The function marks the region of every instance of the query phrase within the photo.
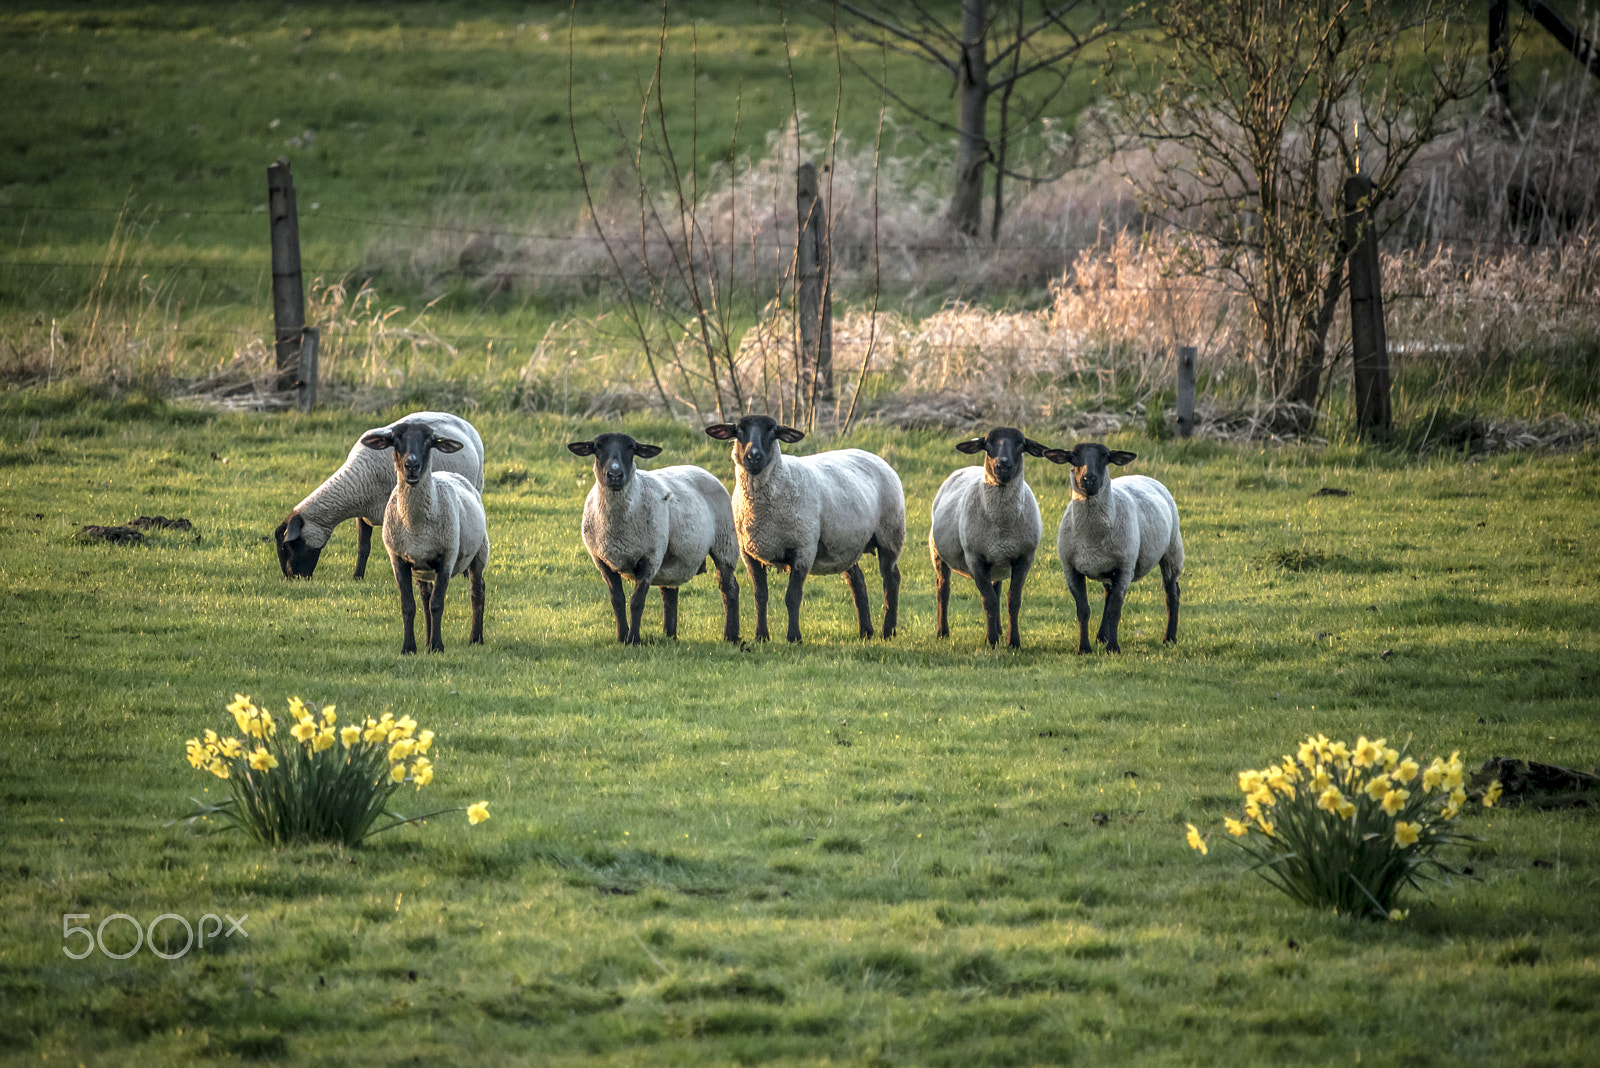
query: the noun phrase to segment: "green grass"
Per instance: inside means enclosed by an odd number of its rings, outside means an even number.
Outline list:
[[[1600,1031],[1600,840],[1591,811],[1471,811],[1461,829],[1485,840],[1460,858],[1474,874],[1417,899],[1405,924],[1374,925],[1302,910],[1252,876],[1216,833],[1206,859],[1184,847],[1184,822],[1218,832],[1240,769],[1281,755],[1309,731],[1411,739],[1412,751],[1594,765],[1600,550],[1591,534],[1600,481],[1595,453],[1406,463],[1358,449],[1246,449],[1119,437],[1180,500],[1189,555],[1180,645],[1163,649],[1160,585],[1146,577],[1128,600],[1121,657],[1075,656],[1076,626],[1047,536],[1024,609],[1021,653],[985,648],[978,599],[957,582],[950,640],[934,640],[926,509],[943,475],[963,461],[943,436],[861,430],[850,442],[885,454],[905,479],[910,523],[899,639],[860,644],[842,582],[815,581],[803,612],[807,644],[732,649],[720,642],[720,601],[704,579],[684,591],[680,642],[661,642],[659,600],[651,599],[644,648],[618,648],[602,583],[581,549],[576,524],[591,474],[561,446],[599,428],[549,417],[484,416],[492,556],[485,648],[467,648],[465,589],[451,595],[443,654],[401,658],[396,594],[380,559],[366,582],[350,580],[355,535],[341,527],[312,582],[283,580],[269,532],[376,416],[222,417],[65,390],[0,393],[0,791],[0,1058],[122,1065],[230,1057],[299,1063],[848,1064],[1224,1063],[1591,1064]],[[390,710],[438,731],[430,806],[490,799],[493,819],[471,830],[459,814],[380,836],[363,849],[265,849],[168,827],[211,782],[183,761],[183,739],[230,722],[222,707],[238,691],[280,710],[289,694],[338,705],[342,718]],[[177,960],[64,956],[62,915],[121,913],[147,923],[162,913],[247,915],[246,931]],[[137,548],[81,543],[76,530],[145,513],[191,518],[196,532],[155,532]],[[726,448],[667,424],[628,428],[726,477]],[[1066,498],[1061,471],[1038,463],[1028,469],[1051,530]],[[120,920],[104,936],[114,951],[132,938]]]

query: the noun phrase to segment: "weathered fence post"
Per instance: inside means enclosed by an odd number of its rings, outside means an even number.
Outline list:
[[[276,387],[279,391],[298,390],[298,408],[307,412],[315,398],[316,339],[310,339],[310,360],[306,360],[307,333],[304,322],[304,300],[295,191],[288,159],[281,157],[268,167],[268,212],[270,221],[274,328],[277,378]]]
[[[814,163],[806,162],[799,165],[797,172],[797,321],[800,337],[800,369],[796,387],[805,392],[799,399],[799,407],[811,411],[814,419],[817,405],[833,402],[831,286],[829,276],[829,250],[825,205],[819,194],[817,171]]]
[[[1196,380],[1197,348],[1190,346],[1179,347],[1177,374],[1176,420],[1179,438],[1188,438],[1192,436],[1194,428],[1194,411]]]
[[[1346,243],[1350,250],[1349,267],[1349,295],[1357,430],[1362,433],[1376,429],[1387,431],[1392,428],[1390,401],[1390,383],[1376,235],[1370,220],[1368,208],[1373,185],[1367,176],[1356,174],[1347,179],[1344,189]]]

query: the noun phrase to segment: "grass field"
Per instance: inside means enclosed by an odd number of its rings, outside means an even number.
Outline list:
[[[978,599],[957,581],[950,640],[935,640],[926,512],[937,485],[962,459],[945,436],[859,431],[849,442],[884,454],[904,478],[910,518],[900,638],[858,643],[842,582],[810,585],[803,646],[726,647],[715,589],[703,578],[684,592],[681,641],[665,644],[652,598],[643,648],[619,648],[600,581],[576,535],[590,470],[560,446],[599,428],[543,416],[483,416],[492,542],[486,647],[467,648],[465,587],[451,593],[443,654],[401,658],[396,593],[380,558],[363,583],[350,579],[355,535],[342,527],[309,583],[279,575],[269,532],[286,511],[334,466],[370,416],[221,416],[55,388],[0,394],[0,719],[9,743],[0,752],[0,1058],[10,1063],[160,1064],[225,1058],[301,1063],[804,1064],[1592,1064],[1600,1050],[1600,841],[1592,811],[1472,810],[1462,828],[1484,840],[1457,857],[1473,874],[1409,899],[1410,919],[1385,926],[1303,910],[1248,873],[1220,829],[1236,800],[1235,773],[1289,751],[1307,733],[1384,735],[1421,753],[1529,757],[1587,770],[1595,764],[1600,552],[1592,534],[1600,481],[1594,453],[1399,462],[1371,450],[1230,448],[1117,437],[1181,502],[1189,559],[1179,645],[1163,649],[1160,586],[1147,577],[1129,598],[1121,657],[1075,656],[1076,624],[1048,543],[1024,604],[1022,652],[983,647]],[[377,837],[363,849],[262,849],[169,826],[213,780],[184,764],[183,739],[228,724],[223,707],[238,691],[278,710],[292,694],[354,716],[391,710],[437,731],[438,779],[415,803],[437,807],[489,799],[493,819],[472,829],[459,814]],[[96,927],[119,912],[147,925],[162,914],[244,916],[244,931],[169,962],[150,952],[69,960],[62,924]],[[629,430],[729,479],[726,449],[675,425],[640,423]],[[190,518],[196,530],[155,532],[139,547],[82,542],[75,532],[143,514]],[[1052,532],[1066,498],[1062,471],[1036,462],[1028,469]],[[1184,847],[1186,820],[1214,833],[1207,858]],[[134,944],[125,920],[101,935],[113,954]]]

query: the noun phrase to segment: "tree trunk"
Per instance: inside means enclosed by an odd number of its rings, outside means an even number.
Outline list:
[[[954,189],[947,213],[947,222],[959,233],[977,237],[981,227],[984,174],[989,160],[989,144],[986,131],[986,112],[989,92],[986,47],[988,19],[988,0],[962,0],[962,61],[957,74],[958,113],[959,129]]]

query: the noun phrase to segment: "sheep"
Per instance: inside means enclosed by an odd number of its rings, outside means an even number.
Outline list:
[[[641,443],[626,434],[612,432],[566,446],[577,456],[593,456],[595,481],[584,504],[581,539],[609,588],[620,643],[640,645],[640,622],[650,586],[661,587],[666,638],[677,638],[678,587],[705,571],[708,554],[716,566],[725,609],[724,640],[739,642],[739,594],[735,568],[739,556],[729,493],[719,479],[699,466],[681,465],[646,471],[635,468],[635,458],[653,458],[662,451],[660,446]],[[631,575],[635,584],[630,618],[625,610],[622,575]]]
[[[1008,647],[1020,648],[1018,618],[1024,583],[1032,566],[1042,533],[1042,519],[1037,500],[1024,478],[1024,453],[1042,458],[1047,446],[1025,437],[1020,430],[999,426],[984,436],[956,443],[957,451],[967,454],[986,453],[983,467],[965,467],[950,474],[933,501],[929,548],[936,575],[937,637],[949,637],[948,610],[951,571],[973,579],[983,601],[989,646],[997,646],[1000,633],[1000,588],[1005,579],[1011,582],[1007,606],[1009,617]]]
[[[373,527],[380,526],[396,478],[387,458],[363,446],[358,438],[343,465],[295,507],[274,532],[279,561],[286,578],[310,578],[335,526],[348,519],[358,518],[359,540],[354,578],[362,580],[370,551]],[[482,440],[477,431],[467,422],[452,414],[424,411],[405,416],[405,420],[427,422],[466,446],[459,452],[436,457],[436,470],[462,474],[481,492],[484,484]],[[365,433],[373,433],[387,428],[377,427]]]
[[[1134,474],[1108,479],[1107,464],[1126,465],[1137,459],[1135,453],[1109,449],[1098,443],[1084,443],[1069,451],[1051,448],[1044,453],[1051,462],[1071,465],[1072,497],[1062,517],[1058,534],[1058,551],[1067,585],[1076,603],[1080,654],[1093,652],[1086,633],[1090,611],[1086,590],[1086,578],[1104,583],[1105,604],[1096,640],[1105,644],[1107,652],[1120,652],[1118,629],[1124,599],[1129,586],[1159,562],[1167,605],[1166,643],[1176,643],[1179,606],[1179,580],[1185,559],[1177,506],[1168,489],[1153,478]]]
[[[469,644],[483,644],[484,574],[490,551],[485,513],[478,489],[462,474],[433,470],[433,454],[456,454],[467,447],[464,441],[444,435],[430,422],[408,419],[363,435],[359,443],[371,450],[392,450],[395,482],[382,518],[383,536],[399,591],[404,629],[402,655],[417,652],[413,626],[415,607],[410,584],[414,577],[423,602],[427,648],[442,653],[442,617],[447,587],[452,577],[470,571],[473,620]]]
[[[735,423],[710,424],[704,429],[714,440],[731,440],[736,479],[732,503],[740,548],[752,581],[757,607],[757,641],[768,641],[766,566],[788,568],[790,576],[785,599],[788,616],[788,642],[800,642],[799,612],[806,578],[812,574],[843,574],[853,597],[861,638],[872,638],[873,632],[860,556],[867,552],[876,552],[885,596],[882,637],[891,639],[896,631],[900,574],[897,562],[905,540],[905,503],[900,479],[882,458],[858,449],[835,450],[804,457],[783,457],[780,443],[797,444],[806,434],[763,415],[747,415]]]

